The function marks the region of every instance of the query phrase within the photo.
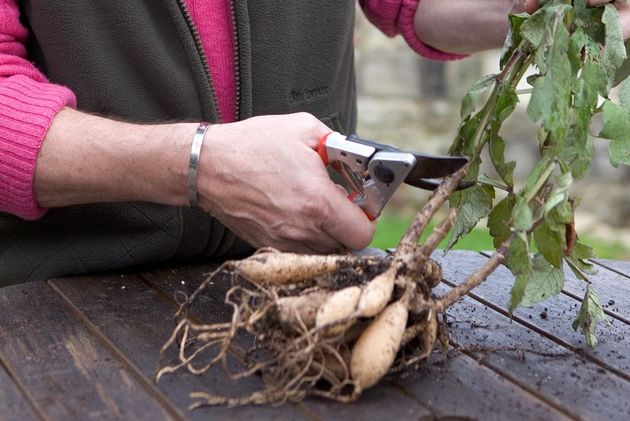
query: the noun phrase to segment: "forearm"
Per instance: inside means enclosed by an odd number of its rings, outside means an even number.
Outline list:
[[[187,203],[185,186],[190,146],[196,127],[194,123],[147,125],[125,123],[83,113],[70,109],[65,109],[58,113],[46,135],[37,159],[34,185],[37,201],[41,207],[56,207],[87,203],[125,201],[144,201],[174,205],[183,205]]]
[[[508,21],[507,17],[510,12],[518,12],[524,10],[524,0],[485,0],[481,1],[467,0],[421,0],[415,13],[414,22],[416,33],[423,42],[437,49],[451,53],[470,53],[502,46],[508,30]]]

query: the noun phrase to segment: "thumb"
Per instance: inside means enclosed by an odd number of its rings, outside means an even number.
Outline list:
[[[332,210],[328,220],[324,222],[323,229],[330,235],[350,250],[359,250],[367,247],[371,242],[374,236],[375,230],[375,223],[370,221],[362,209],[347,198],[346,190],[335,187],[331,189],[329,197],[329,204]]]

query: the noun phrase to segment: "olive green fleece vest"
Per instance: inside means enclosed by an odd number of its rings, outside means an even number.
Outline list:
[[[77,95],[78,109],[135,122],[191,121],[218,121],[212,85],[197,37],[191,29],[183,1],[171,0],[33,0],[21,2],[23,24],[30,30],[29,48],[30,57],[52,82],[69,86]],[[353,131],[356,119],[352,37],[355,5],[353,0],[232,0],[237,39],[238,118],[301,111],[313,113],[334,129],[347,133]],[[174,207],[135,202],[85,205],[51,209],[38,221],[26,221],[0,212],[0,286],[70,274],[94,272],[181,258],[221,259],[248,252],[251,248],[222,225],[199,209]]]

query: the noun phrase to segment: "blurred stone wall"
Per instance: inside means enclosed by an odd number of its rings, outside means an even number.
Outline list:
[[[357,84],[359,95],[359,122],[357,131],[360,135],[404,148],[434,153],[444,153],[452,141],[460,121],[459,112],[461,100],[471,85],[483,75],[498,72],[499,50],[476,54],[464,60],[441,62],[426,60],[412,51],[401,37],[388,38],[368,22],[359,10],[357,15],[355,44],[356,48]],[[602,221],[615,226],[630,225],[630,193],[626,192],[625,185],[630,177],[627,170],[612,168],[608,161],[606,142],[596,140],[596,157],[590,174],[574,186],[574,192],[582,198],[580,219],[591,229],[598,229]],[[526,175],[538,158],[536,131],[526,114],[527,95],[521,95],[522,102],[504,126],[502,134],[508,143],[507,158],[517,160],[517,177]],[[396,195],[388,208],[414,210],[427,194],[416,189],[403,188],[401,193]]]

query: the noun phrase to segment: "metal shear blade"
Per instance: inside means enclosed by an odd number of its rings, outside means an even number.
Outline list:
[[[409,185],[426,190],[435,190],[441,182],[443,177],[449,176],[453,174],[463,167],[469,161],[463,157],[441,156],[436,156],[414,153],[416,160],[416,164],[406,177],[404,182]],[[465,189],[476,184],[471,181],[463,181],[458,184],[457,190]]]

